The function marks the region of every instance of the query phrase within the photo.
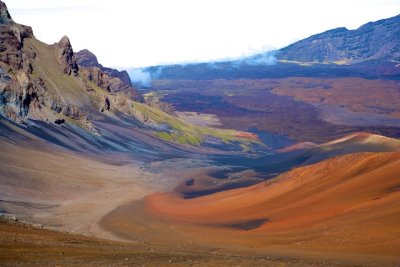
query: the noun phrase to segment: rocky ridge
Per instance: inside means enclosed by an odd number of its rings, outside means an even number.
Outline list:
[[[123,94],[128,97],[135,101],[143,102],[142,96],[138,92],[132,85],[130,78],[126,70],[119,71],[115,69],[105,67],[98,62],[97,57],[93,53],[86,49],[84,49],[74,54],[77,62],[79,66],[83,67],[85,70],[84,72],[87,78],[92,81],[98,86],[108,91],[113,93],[117,92]]]
[[[132,86],[132,85],[128,72],[124,70],[120,71],[111,68],[105,67],[101,64],[99,63],[97,58],[96,55],[87,49],[82,50],[75,53],[75,57],[77,61],[78,65],[85,67],[97,67],[103,71],[105,73],[111,77],[119,78],[123,82],[127,85]]]
[[[293,61],[326,63],[333,62],[342,63],[358,62],[368,60],[379,60],[400,62],[400,15],[391,18],[379,20],[375,22],[370,22],[354,30],[349,30],[343,27],[334,29],[318,34],[314,35],[290,45],[278,51],[277,54],[278,59]]]
[[[93,108],[102,111],[110,111],[112,103],[121,105],[125,105],[129,101],[121,101],[125,96],[134,101],[141,101],[141,94],[117,71],[100,66],[79,67],[69,38],[65,36],[57,43],[50,45],[43,44],[35,38],[31,27],[15,23],[12,19],[5,4],[0,0],[0,115],[18,123],[29,123],[29,120],[40,120],[61,124],[69,120],[73,123],[93,133],[98,134],[90,121],[89,114]],[[82,103],[78,96],[75,100],[66,96],[70,93],[76,95],[82,90],[88,95],[86,103]],[[104,90],[99,90],[93,87],[97,87]]]
[[[60,63],[63,67],[63,73],[69,75],[73,74],[73,75],[77,76],[78,74],[79,68],[76,62],[76,61],[72,47],[72,46],[68,37],[67,36],[63,36],[61,40],[56,44],[59,48],[59,57]]]
[[[17,24],[13,21],[4,3],[0,1],[0,91],[0,114],[15,121],[20,121],[22,117],[27,116],[31,104],[37,106],[35,100],[43,95],[46,90],[43,85],[43,81],[38,77],[31,77],[33,70],[31,62],[36,56],[35,52],[24,53],[23,48],[25,38],[32,38],[33,34],[32,29],[28,26]]]

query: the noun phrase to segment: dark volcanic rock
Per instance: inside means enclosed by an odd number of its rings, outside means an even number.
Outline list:
[[[96,67],[100,68],[104,67],[100,64],[98,62],[97,58],[93,53],[86,49],[83,49],[83,50],[76,52],[75,55],[76,61],[79,66],[88,67]]]
[[[339,28],[331,30],[318,34],[312,36],[281,49],[278,54],[278,59],[306,62],[331,62],[345,60],[354,61],[358,61],[374,59],[382,59],[396,61],[400,61],[400,15],[391,18],[365,24],[355,30],[348,30],[345,28]]]
[[[84,114],[78,107],[68,104],[70,105],[66,105],[63,109],[63,115],[64,115],[71,118],[75,120],[79,120],[84,118],[85,115]]]
[[[70,41],[68,37],[67,36],[63,36],[61,40],[57,43],[57,45],[60,49],[60,55],[59,60],[63,67],[63,73],[69,75],[73,74],[77,75],[79,70]]]

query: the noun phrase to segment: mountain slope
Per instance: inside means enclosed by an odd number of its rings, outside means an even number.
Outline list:
[[[174,191],[185,198],[192,198],[234,188],[249,186],[273,178],[282,173],[304,166],[317,163],[331,158],[348,154],[357,153],[373,152],[377,153],[392,152],[400,152],[400,140],[366,133],[355,133],[336,140],[321,144],[317,144],[310,142],[300,143],[284,148],[265,156],[254,159],[250,159],[243,156],[235,158],[231,157],[228,159],[219,159],[219,162],[227,164],[240,165],[245,162],[248,170],[238,169],[236,172],[235,169],[215,172],[209,172],[208,175],[197,175],[181,183]]]
[[[309,164],[337,156],[346,154],[362,152],[400,152],[400,140],[383,136],[365,133],[353,133],[355,134],[348,135],[336,140],[325,143],[319,145],[309,142],[300,143],[278,150],[278,152],[288,155],[293,155],[293,158],[297,158],[303,160],[302,164]]]
[[[209,62],[178,65],[157,66],[146,68],[142,71],[149,72],[154,79],[188,79],[192,80],[246,78],[257,79],[266,78],[303,77],[349,77],[382,78],[396,79],[400,74],[400,14],[394,17],[367,23],[355,30],[348,30],[344,28],[333,29],[317,34],[275,51],[270,51],[230,61],[220,62]]]
[[[0,26],[1,41],[0,60],[0,115],[17,123],[28,125],[28,130],[41,124],[40,128],[47,128],[54,135],[55,126],[67,129],[73,134],[84,140],[101,144],[111,150],[118,150],[129,151],[131,142],[135,144],[135,151],[138,147],[144,147],[153,154],[158,149],[151,144],[156,139],[169,149],[175,151],[179,150],[174,144],[183,145],[182,150],[187,149],[187,145],[199,146],[203,144],[208,144],[212,147],[218,146],[222,147],[228,143],[242,151],[242,145],[258,142],[244,137],[235,131],[220,130],[196,126],[155,109],[141,103],[142,97],[138,91],[127,81],[125,72],[120,72],[100,65],[94,55],[87,52],[74,53],[70,40],[65,36],[57,43],[50,45],[41,42],[35,38],[31,28],[13,22],[3,2],[1,12],[3,22]],[[93,59],[84,61],[85,56]]]
[[[58,43],[48,45],[36,39],[30,27],[17,24],[11,18],[4,3],[0,1],[0,48],[0,170],[0,214],[52,226],[62,230],[94,234],[107,238],[116,238],[98,227],[97,223],[103,216],[121,203],[141,198],[155,190],[170,190],[193,169],[200,170],[214,164],[211,157],[218,155],[257,155],[265,150],[254,135],[232,130],[198,126],[143,103],[140,93],[128,83],[119,77],[120,73],[97,64],[85,66],[75,54],[70,41],[65,35]]]

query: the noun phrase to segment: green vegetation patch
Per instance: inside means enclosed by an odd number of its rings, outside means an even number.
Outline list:
[[[177,142],[181,144],[200,145],[206,138],[214,138],[219,139],[226,143],[235,142],[247,143],[248,144],[257,142],[256,141],[248,138],[237,136],[238,132],[234,130],[218,129],[210,127],[191,124],[186,121],[168,114],[144,104],[133,102],[131,107],[140,112],[146,117],[159,124],[167,124],[171,128],[171,132],[161,131],[157,132],[155,135],[165,140]]]

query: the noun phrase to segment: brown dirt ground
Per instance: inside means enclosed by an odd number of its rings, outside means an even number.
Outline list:
[[[1,218],[0,223],[0,266],[7,266],[270,266],[274,267],[295,266],[303,267],[318,266],[314,263],[288,259],[277,259],[262,257],[245,257],[237,255],[222,255],[215,253],[193,252],[174,250],[174,251],[138,244],[118,242],[80,235],[35,228],[33,226],[12,221]]]

